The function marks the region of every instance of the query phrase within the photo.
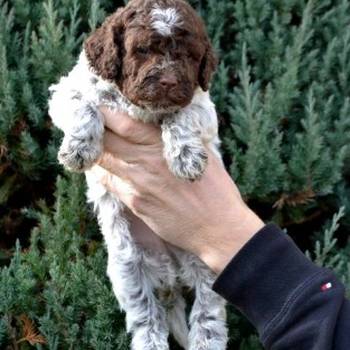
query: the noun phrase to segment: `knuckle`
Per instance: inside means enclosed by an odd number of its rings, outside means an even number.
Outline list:
[[[105,187],[109,187],[110,183],[109,182],[109,176],[105,175],[103,175],[100,180],[100,183]]]
[[[105,153],[102,153],[102,154],[98,159],[96,163],[97,165],[102,166],[103,166],[103,165],[105,161]]]
[[[130,204],[133,211],[138,214],[143,214],[145,210],[145,201],[143,196],[138,193],[133,195],[130,201]]]
[[[120,124],[118,129],[121,135],[121,136],[125,136],[127,137],[133,135],[133,134],[135,130],[135,122],[130,118],[125,118]]]
[[[107,171],[111,173],[115,173],[115,169],[113,159],[111,154],[105,154],[102,159],[103,160],[99,161],[98,165],[105,169]]]
[[[96,163],[100,166],[105,168],[106,167],[111,163],[111,157],[110,153],[108,153],[104,152],[99,158]]]

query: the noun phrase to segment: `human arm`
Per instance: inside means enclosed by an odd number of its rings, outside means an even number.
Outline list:
[[[162,147],[159,130],[155,127],[133,121],[124,115],[115,115],[105,110],[106,124],[110,130],[106,132],[105,141],[106,152],[100,162],[106,169],[119,176],[129,183],[131,190],[125,191],[125,187],[112,188],[134,213],[140,217],[150,228],[165,240],[197,255],[213,270],[220,274],[213,288],[243,312],[259,331],[261,341],[267,349],[296,349],[301,350],[350,349],[350,314],[349,303],[344,296],[344,287],[331,272],[316,266],[305,257],[288,237],[276,227],[264,224],[244,203],[237,188],[220,163],[210,153],[208,166],[201,180],[192,183],[176,179],[168,170],[162,158]],[[327,283],[331,283],[331,287],[322,290]]]
[[[350,349],[350,303],[345,297],[344,287],[331,271],[317,266],[313,263],[303,254],[289,237],[276,226],[271,224],[266,226],[255,235],[233,258],[218,278],[214,285],[214,290],[239,309],[251,322],[257,329],[261,341],[266,349],[325,350],[341,350]]]

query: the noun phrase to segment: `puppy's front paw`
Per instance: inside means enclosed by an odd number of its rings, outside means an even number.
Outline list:
[[[179,155],[174,157],[168,161],[170,170],[172,171],[174,175],[180,178],[187,179],[193,181],[200,179],[204,172],[208,162],[208,156],[205,150],[201,147],[186,145],[181,148]]]
[[[100,157],[102,153],[102,147],[101,142],[98,142],[95,140],[87,138],[75,138],[73,137],[67,140],[64,140],[60,148],[58,155],[59,162],[66,168],[71,171],[76,172],[82,172],[92,167]]]

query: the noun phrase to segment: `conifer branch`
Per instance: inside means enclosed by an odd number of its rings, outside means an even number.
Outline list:
[[[27,315],[23,314],[19,317],[19,318],[23,325],[22,327],[22,331],[23,337],[17,341],[17,344],[27,341],[31,345],[42,344],[46,344],[46,340],[36,329],[34,323]]]
[[[311,202],[315,199],[316,195],[316,193],[311,189],[313,188],[309,188],[305,190],[297,193],[291,194],[282,194],[280,198],[274,203],[273,208],[278,208],[276,209],[280,210],[286,206],[288,206],[295,207],[299,205],[303,205],[307,204]]]

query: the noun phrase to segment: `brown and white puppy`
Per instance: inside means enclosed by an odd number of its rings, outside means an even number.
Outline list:
[[[127,330],[132,333],[132,348],[136,350],[168,350],[168,336],[170,331],[185,349],[196,350],[225,350],[227,341],[225,302],[211,290],[215,276],[197,257],[162,242],[164,249],[155,251],[136,242],[132,233],[133,226],[128,221],[130,215],[118,198],[101,184],[101,177],[110,176],[112,182],[120,180],[95,164],[103,150],[103,118],[98,108],[102,105],[127,112],[134,119],[160,124],[164,146],[164,156],[170,169],[177,177],[190,180],[199,179],[205,170],[207,159],[206,148],[210,149],[220,158],[218,147],[219,143],[216,111],[208,92],[209,82],[215,68],[216,60],[203,23],[192,8],[184,0],[131,0],[128,5],[113,14],[85,41],[83,50],[76,65],[70,73],[50,88],[52,95],[49,104],[49,113],[55,125],[64,131],[64,137],[59,153],[59,160],[67,168],[73,171],[85,171],[88,187],[88,200],[94,204],[108,251],[108,265],[107,272],[120,305],[126,312]],[[181,293],[183,285],[195,289],[196,296],[189,320],[190,330],[187,325],[184,300]]]

